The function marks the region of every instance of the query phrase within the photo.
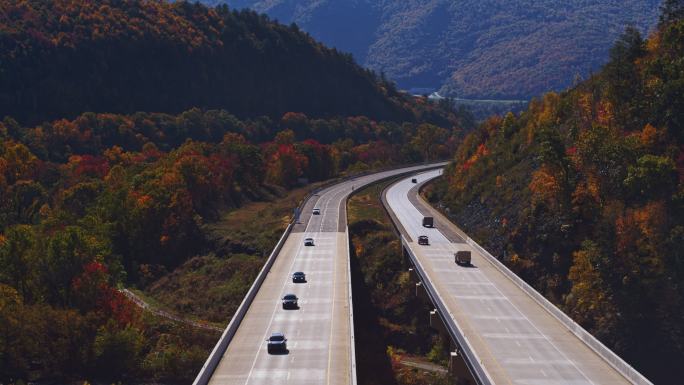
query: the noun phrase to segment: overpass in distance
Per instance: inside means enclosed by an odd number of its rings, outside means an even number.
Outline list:
[[[455,353],[465,364],[461,374],[469,372],[479,384],[652,384],[583,330],[545,301],[462,232],[418,197],[418,189],[423,183],[440,175],[441,170],[429,171],[443,163],[404,168],[353,178],[328,187],[311,196],[304,204],[299,222],[290,224],[217,344],[195,381],[195,385],[216,384],[254,385],[261,384],[356,384],[355,348],[349,262],[349,244],[346,217],[346,200],[353,190],[384,179],[412,175],[392,185],[383,195],[383,201],[402,237],[402,243],[422,282],[416,287],[424,287],[436,309],[431,316],[431,323],[438,320],[453,342]],[[277,355],[267,354],[265,339],[273,332],[283,332],[288,339],[289,353]],[[456,266],[452,254],[458,250],[471,250],[473,267]],[[283,310],[279,300],[287,293],[295,293],[300,300],[299,310]],[[292,284],[291,275],[294,271],[304,271],[308,277],[305,284]],[[424,215],[435,216],[435,229],[423,228],[421,221]],[[430,246],[417,246],[417,235],[429,235]],[[315,247],[304,247],[303,240],[308,237],[314,238]],[[321,215],[310,215],[314,207],[321,209]]]

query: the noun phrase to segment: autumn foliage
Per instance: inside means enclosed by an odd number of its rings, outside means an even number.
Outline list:
[[[48,333],[47,317],[64,317],[64,328],[81,327],[81,322],[93,324],[79,335],[63,335],[83,350],[72,354],[73,362],[32,360],[46,354],[22,333],[2,336],[6,342],[26,350],[0,350],[13,358],[2,367],[2,378],[24,378],[48,370],[57,377],[90,376],[110,380],[125,380],[136,377],[182,382],[191,379],[205,357],[209,346],[157,330],[117,288],[122,284],[145,286],[162,272],[169,272],[192,257],[206,252],[209,245],[202,228],[223,212],[268,195],[270,191],[333,178],[341,174],[447,156],[460,132],[456,122],[447,128],[419,123],[378,122],[364,117],[312,119],[301,113],[289,113],[276,123],[266,117],[243,121],[224,111],[192,109],[177,115],[146,113],[124,115],[87,113],[70,120],[63,119],[25,128],[9,117],[0,122],[0,283],[16,300],[0,309],[3,322],[15,322],[17,316],[26,317],[40,333]],[[428,148],[420,137],[428,131],[442,134],[445,144]],[[185,370],[178,372],[158,360],[159,354],[171,354]],[[63,356],[65,346],[48,344],[47,348]],[[34,370],[29,363],[39,362]]]
[[[684,21],[677,19],[662,24],[646,42],[634,28],[628,28],[611,52],[611,60],[602,71],[589,80],[562,94],[551,93],[531,102],[528,111],[489,120],[465,138],[457,151],[456,164],[449,170],[447,179],[435,188],[433,197],[446,203],[455,219],[519,274],[614,350],[657,383],[675,383],[683,374],[680,363],[684,356],[684,187],[683,178],[684,120],[682,76]]]

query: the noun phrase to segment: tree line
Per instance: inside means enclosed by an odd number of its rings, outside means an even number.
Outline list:
[[[178,113],[193,107],[224,108],[241,117],[269,116],[276,119],[289,111],[303,111],[318,117],[361,115],[383,120],[412,120],[411,111],[405,108],[401,96],[390,83],[355,64],[351,56],[323,46],[293,25],[282,25],[252,11],[232,11],[225,5],[212,8],[186,2],[119,0],[90,1],[84,0],[59,0],[48,2],[33,0],[10,0],[0,5],[0,116],[10,115],[25,125],[60,118],[73,118],[87,111],[129,114],[138,111],[159,111]]]
[[[481,240],[511,268],[654,382],[674,383],[684,374],[679,363],[684,357],[684,187],[684,38],[683,1],[666,1],[659,27],[647,40],[633,27],[629,27],[611,50],[610,60],[602,70],[590,79],[561,94],[551,93],[531,102],[529,108],[520,114],[492,118],[466,137],[457,151],[456,164],[448,170],[446,178],[434,189],[432,199],[443,201],[456,221]]]
[[[276,123],[267,118],[241,121],[225,111],[193,109],[180,114],[139,113],[128,115],[86,113],[72,120],[59,120],[25,128],[9,117],[0,124],[0,289],[4,294],[0,309],[0,319],[5,327],[0,332],[1,378],[11,381],[49,374],[58,378],[85,376],[107,380],[141,378],[187,381],[203,361],[206,351],[181,335],[156,332],[139,312],[115,289],[121,284],[143,285],[148,271],[170,270],[192,257],[208,251],[201,225],[216,219],[219,213],[264,196],[264,186],[273,185],[289,188],[301,185],[303,179],[312,182],[367,169],[447,157],[454,151],[460,130],[423,123],[378,122],[362,116],[326,120],[309,118],[303,113],[287,113]],[[169,350],[188,370],[178,378],[167,368],[147,368],[148,362]],[[156,346],[164,338],[179,339],[178,343]],[[52,329],[51,317],[60,319],[62,329]],[[44,339],[42,333],[55,334],[58,338]],[[17,325],[25,314],[21,329],[9,325]],[[79,324],[92,325],[81,332]]]

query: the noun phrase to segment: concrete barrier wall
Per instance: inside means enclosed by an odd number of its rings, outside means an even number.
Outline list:
[[[593,336],[584,329],[532,287],[510,270],[491,254],[469,237],[465,241],[472,247],[481,253],[496,268],[519,287],[574,334],[578,338],[582,341],[627,379],[635,385],[653,385],[651,382]]]
[[[357,385],[355,350],[354,314],[354,310],[352,298],[352,285],[351,262],[350,249],[351,251],[351,245],[348,227],[345,232],[347,245],[347,267],[349,280],[348,283],[348,291],[349,313],[350,335],[351,342],[350,359],[351,366],[350,371],[351,385]]]
[[[463,334],[455,318],[448,310],[445,303],[428,278],[421,263],[410,248],[408,243],[403,235],[401,235],[402,246],[407,252],[412,262],[416,268],[416,272],[420,277],[427,292],[431,300],[438,310],[443,322],[452,338],[456,341],[463,356],[466,365],[478,384],[487,385],[495,384],[491,378],[481,360],[472,348],[467,336]]]
[[[246,313],[260,288],[276,258],[295,224],[293,218],[278,242],[240,305],[194,381],[192,385],[206,385],[211,377],[237,330]],[[322,184],[310,192],[303,198],[298,207],[299,213],[310,198],[319,192],[327,188],[350,179],[357,178],[365,175],[387,171],[399,168],[395,167],[388,167],[380,170],[368,171],[340,178],[333,179]],[[357,385],[355,353],[355,342],[354,338],[350,259],[348,254],[348,265],[350,281],[349,292],[350,313],[351,357],[351,377],[353,385]],[[399,167],[403,168],[416,166],[421,164],[415,164]],[[407,172],[392,177],[397,177],[407,174]],[[347,241],[349,244],[348,231],[347,233]]]
[[[459,228],[455,224],[454,227],[457,232],[467,243],[481,254],[498,270],[508,278],[555,318],[584,343],[622,375],[632,383],[636,385],[654,385],[650,381],[603,344],[537,291],[531,286],[524,281]],[[435,209],[419,195],[419,199],[424,206],[431,207],[434,212],[444,220],[453,223],[439,211]]]

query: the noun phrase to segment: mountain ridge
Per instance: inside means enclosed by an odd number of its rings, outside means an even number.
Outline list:
[[[421,93],[438,90],[445,95],[466,98],[526,99],[550,90],[561,90],[573,84],[577,77],[586,78],[607,61],[609,48],[628,24],[633,23],[644,33],[656,24],[660,0],[609,2],[594,0],[559,5],[550,0],[535,2],[524,0],[509,2],[494,0],[481,1],[467,0],[452,2],[445,0],[381,1],[357,0],[353,1],[325,0],[292,1],[288,0],[204,0],[208,4],[226,3],[235,8],[246,7],[266,13],[284,23],[294,22],[318,40],[352,54],[359,63],[375,71],[384,73],[400,87]]]

